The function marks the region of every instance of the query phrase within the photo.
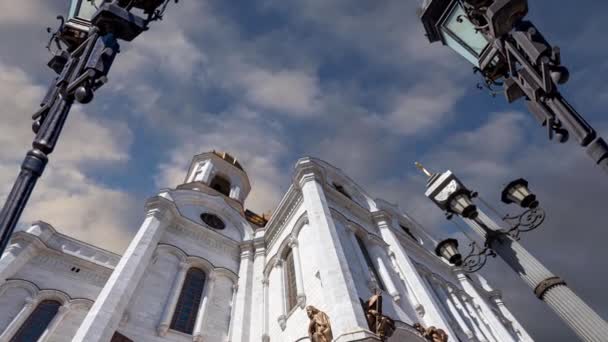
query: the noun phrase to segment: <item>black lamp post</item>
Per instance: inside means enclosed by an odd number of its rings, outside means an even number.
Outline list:
[[[474,70],[482,74],[487,88],[493,91],[493,86],[502,86],[507,100],[513,102],[521,98],[525,99],[528,107],[542,126],[547,127],[549,138],[556,136],[559,142],[563,143],[567,141],[570,135],[574,136],[580,145],[586,148],[587,154],[608,174],[608,145],[570,104],[560,94],[558,85],[566,83],[569,77],[568,71],[561,63],[559,48],[550,46],[538,30],[531,22],[524,20],[528,10],[527,0],[426,0],[422,8],[421,19],[426,31],[426,35],[431,42],[439,41],[451,48],[474,65]]]
[[[33,116],[33,130],[36,135],[32,144],[33,148],[27,153],[18,176],[0,214],[0,256],[4,251],[38,179],[42,174],[48,161],[48,157],[54,150],[70,110],[74,102],[87,103],[93,99],[94,92],[107,82],[107,75],[115,57],[119,52],[118,40],[131,41],[148,28],[150,22],[161,19],[170,0],[71,0],[67,21],[62,17],[58,17],[61,21],[60,27],[52,36],[48,46],[54,55],[47,65],[59,75],[52,82],[38,110]]]

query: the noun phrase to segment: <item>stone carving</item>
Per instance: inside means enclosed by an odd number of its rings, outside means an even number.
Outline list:
[[[415,323],[414,328],[425,338],[431,342],[448,342],[448,336],[444,330],[432,326],[425,328],[419,323]]]
[[[393,319],[383,314],[382,305],[382,297],[381,292],[378,291],[363,303],[364,310],[370,330],[376,334],[384,342],[386,338],[391,337],[395,330],[395,323]]]
[[[307,314],[310,319],[308,330],[309,337],[312,342],[331,342],[333,338],[330,322],[328,315],[313,306],[307,306],[306,309]]]

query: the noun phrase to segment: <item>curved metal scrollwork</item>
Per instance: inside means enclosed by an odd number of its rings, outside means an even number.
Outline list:
[[[462,266],[461,266],[464,271],[468,273],[473,273],[479,271],[486,264],[488,257],[496,257],[496,253],[486,245],[481,249],[474,240],[468,245],[471,247],[471,251],[468,254],[463,260]]]
[[[511,226],[507,233],[518,240],[521,232],[528,232],[538,228],[544,221],[546,216],[545,211],[541,208],[535,208],[533,209],[529,209],[523,212],[522,214],[515,216],[506,215],[502,220],[506,222]]]

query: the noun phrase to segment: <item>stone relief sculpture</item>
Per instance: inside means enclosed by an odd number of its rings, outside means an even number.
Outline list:
[[[307,314],[310,320],[308,330],[309,337],[312,342],[331,342],[333,338],[330,322],[328,315],[313,306],[307,306],[306,309]]]
[[[431,342],[448,342],[448,335],[444,330],[431,326],[425,329],[420,323],[415,323],[414,328],[425,338]]]
[[[380,292],[376,292],[376,294],[372,295],[368,300],[363,303],[363,305],[369,327],[372,332],[376,333],[381,340],[384,341],[394,333],[395,329],[395,324],[394,320],[383,314],[382,307],[382,296]]]

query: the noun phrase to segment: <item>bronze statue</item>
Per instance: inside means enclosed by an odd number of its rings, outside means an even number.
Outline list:
[[[431,326],[425,329],[420,323],[415,323],[414,328],[425,338],[431,342],[448,342],[448,335],[444,330]]]
[[[307,314],[310,320],[308,331],[309,337],[312,342],[331,342],[333,338],[329,317],[323,312],[319,310],[313,306],[307,306],[306,309]]]
[[[368,301],[364,302],[363,305],[369,327],[371,331],[377,334],[379,338],[383,341],[394,333],[395,329],[395,324],[394,320],[384,315],[383,316],[382,303],[382,296],[380,292],[378,292],[370,297]]]

